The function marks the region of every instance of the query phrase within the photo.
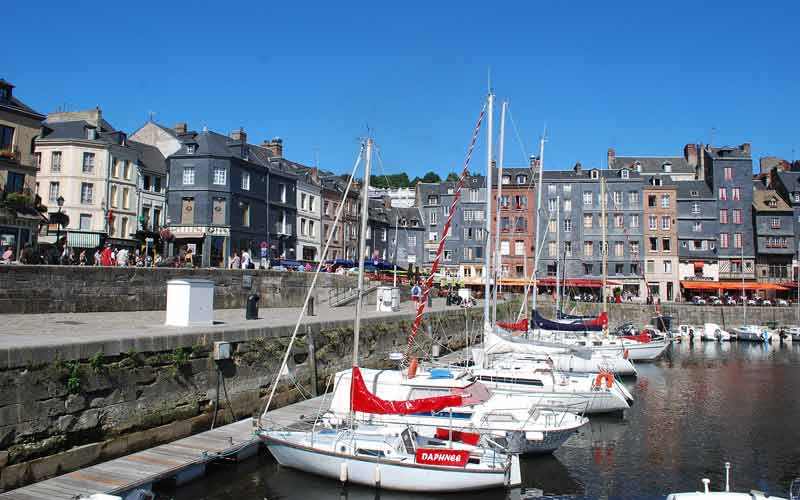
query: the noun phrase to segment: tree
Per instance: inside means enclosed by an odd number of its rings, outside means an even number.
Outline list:
[[[457,182],[460,180],[460,176],[456,173],[455,172],[451,172],[446,176],[446,181],[453,182]]]
[[[441,182],[441,177],[436,173],[432,171],[428,171],[422,178],[422,182],[431,183],[436,183]]]

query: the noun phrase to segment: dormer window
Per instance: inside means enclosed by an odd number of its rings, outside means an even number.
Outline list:
[[[662,165],[662,171],[666,173],[670,173],[672,170],[672,164],[669,162],[664,162]]]
[[[774,198],[770,198],[767,203],[770,208],[776,208],[777,206],[777,200]]]
[[[510,184],[511,182],[511,176],[509,175],[503,175],[502,178],[502,184],[505,185]]]
[[[196,149],[196,145],[192,144],[187,144],[186,148],[187,150],[187,154],[194,154]]]
[[[662,179],[659,177],[653,177],[651,180],[651,185],[654,186],[661,186],[662,184]]]
[[[636,171],[641,173],[642,169],[641,162],[637,161],[636,163],[635,161],[634,167]]]
[[[629,177],[629,171],[626,169],[622,169],[620,172],[620,177],[624,179],[628,179]]]
[[[591,179],[599,179],[599,171],[597,170],[592,170],[590,174]]]
[[[11,95],[11,90],[9,87],[5,86],[0,86],[0,101],[6,101],[10,99]]]
[[[95,140],[96,138],[96,129],[92,127],[86,127],[86,136],[87,140]]]
[[[691,194],[692,197],[697,197],[699,196],[699,192],[696,190],[692,190],[690,194]]]
[[[527,176],[525,175],[518,175],[516,179],[517,184],[526,184],[527,182]]]

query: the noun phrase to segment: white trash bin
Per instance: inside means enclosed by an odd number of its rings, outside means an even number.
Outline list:
[[[195,279],[175,279],[167,282],[167,305],[165,325],[181,327],[198,326],[212,326],[214,321],[213,301],[214,291],[214,282],[209,280]]]

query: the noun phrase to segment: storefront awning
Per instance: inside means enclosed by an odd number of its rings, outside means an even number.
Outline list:
[[[96,233],[74,232],[70,231],[67,235],[67,246],[75,248],[94,248],[100,246],[100,234]]]
[[[786,286],[768,283],[744,282],[746,283],[736,282],[710,282],[688,281],[681,281],[681,287],[687,290],[693,290],[716,291],[724,290],[728,291],[755,290],[787,290]]]
[[[702,270],[704,266],[704,262],[702,261],[695,261],[694,264],[694,269],[697,270]]]

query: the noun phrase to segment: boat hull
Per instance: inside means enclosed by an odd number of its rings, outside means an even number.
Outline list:
[[[479,377],[482,383],[488,387],[498,396],[502,394],[527,397],[532,399],[536,405],[545,408],[581,408],[585,414],[596,414],[620,412],[630,408],[626,395],[618,389],[615,383],[613,390],[600,390],[589,393],[581,391],[570,392],[566,389],[562,392],[542,391],[536,391],[527,386],[520,384],[487,381],[484,377]]]
[[[282,440],[267,434],[262,434],[261,439],[280,465],[336,480],[341,478],[342,464],[346,464],[347,482],[372,487],[401,491],[437,493],[500,488],[519,484],[519,463],[517,458],[510,468],[493,470],[493,471],[451,467],[433,467],[390,460],[339,454],[318,450]],[[376,469],[380,469],[380,485],[376,484]],[[517,472],[512,471],[516,463]]]

